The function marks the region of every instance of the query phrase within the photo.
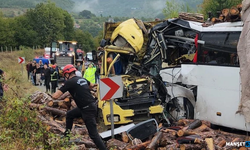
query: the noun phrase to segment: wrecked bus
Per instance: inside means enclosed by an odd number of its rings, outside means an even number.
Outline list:
[[[176,108],[176,111],[172,111],[170,116],[174,119],[178,119],[183,115],[185,115],[185,109],[193,109],[193,118],[210,121],[211,123],[232,128],[246,131],[250,131],[250,124],[245,122],[244,116],[236,113],[240,104],[241,91],[240,82],[240,73],[239,61],[237,53],[237,46],[243,25],[242,21],[234,22],[224,22],[205,27],[202,23],[177,19],[171,19],[157,25],[151,30],[151,37],[143,65],[154,74],[159,73],[171,98],[165,99]]]
[[[136,29],[141,33],[136,36],[131,34],[127,37],[122,33],[130,33],[126,29],[119,27],[120,23],[106,23],[104,35],[105,43],[103,54],[103,60],[102,73],[106,77],[112,76],[112,69],[115,63],[122,62],[123,71],[121,75],[123,79],[125,87],[123,97],[114,101],[114,116],[117,124],[122,124],[132,122],[138,116],[146,115],[165,120],[169,123],[184,118],[191,118],[205,120],[209,121],[214,124],[242,130],[249,131],[249,124],[246,123],[242,115],[236,114],[240,101],[240,88],[239,61],[237,53],[237,46],[243,25],[242,21],[218,23],[208,26],[203,26],[203,23],[178,19],[170,19],[165,21],[146,23],[129,20],[136,25]],[[99,107],[102,111],[103,118],[106,125],[110,124],[108,101],[99,103]],[[105,62],[111,53],[115,54],[111,63]],[[138,35],[144,40],[132,43],[138,39]],[[137,43],[141,43],[139,47]],[[115,71],[114,75],[118,75]]]

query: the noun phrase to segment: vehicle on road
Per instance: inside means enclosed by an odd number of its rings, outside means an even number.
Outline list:
[[[59,47],[54,56],[54,61],[52,62],[56,63],[60,70],[62,70],[65,65],[70,64],[76,65],[77,63],[78,62],[83,63],[83,58],[84,52],[80,49],[77,48],[77,42],[75,41],[58,41],[57,44],[52,44],[52,45],[56,46],[51,48],[54,49],[58,46]]]

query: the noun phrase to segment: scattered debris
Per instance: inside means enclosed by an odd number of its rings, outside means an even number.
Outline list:
[[[160,124],[158,125],[158,129],[154,136],[150,136],[143,140],[136,138],[131,137],[131,134],[127,135],[127,132],[122,132],[116,135],[114,139],[110,139],[105,138],[108,149],[123,150],[145,150],[143,149],[152,150],[170,150],[168,149],[177,150],[199,150],[203,149],[214,150],[235,149],[233,148],[242,149],[246,149],[244,145],[236,146],[226,145],[227,142],[236,142],[240,143],[245,141],[249,141],[249,137],[245,135],[230,133],[222,131],[212,130],[210,122],[198,120],[186,119],[181,119],[170,127],[164,127]],[[43,92],[36,92],[30,96],[31,99],[30,108],[38,111],[38,117],[47,127],[46,129],[51,132],[61,135],[65,129],[65,117],[66,111],[75,107],[74,103],[69,94],[64,96],[60,97],[60,100],[54,100],[47,94]],[[88,135],[88,132],[81,118],[74,120],[74,123],[72,131],[72,136],[79,135],[81,138],[73,139],[69,142],[75,143],[78,147],[78,149],[87,149],[89,148],[96,149],[95,145]],[[130,127],[134,128],[135,126]]]

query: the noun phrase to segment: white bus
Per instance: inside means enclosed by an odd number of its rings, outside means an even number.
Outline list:
[[[204,24],[195,22],[178,19],[169,20],[158,25],[152,29],[151,33],[157,35],[151,37],[150,51],[146,53],[148,59],[144,60],[144,65],[146,66],[151,64],[151,72],[159,73],[165,83],[169,95],[166,99],[170,104],[175,105],[176,109],[172,109],[170,116],[176,119],[185,118],[192,118],[206,120],[214,124],[237,129],[246,131],[250,131],[250,123],[245,122],[244,116],[236,113],[240,104],[241,92],[239,60],[237,54],[237,44],[244,24],[241,21],[220,23],[208,26],[204,26]]]

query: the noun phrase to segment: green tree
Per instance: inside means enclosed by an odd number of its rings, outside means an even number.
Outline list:
[[[217,11],[221,11],[222,9],[229,8],[236,5],[241,3],[243,1],[241,0],[204,0],[202,4],[201,5],[201,9],[202,7],[201,12],[205,15],[206,19],[208,16],[208,12],[211,12],[212,14],[212,16],[217,17]]]
[[[167,19],[170,18],[174,18],[178,17],[179,12],[191,12],[193,11],[191,7],[190,7],[188,3],[184,3],[178,2],[174,0],[167,0],[165,5],[167,6],[162,10],[164,11],[162,11],[164,15],[165,15]]]
[[[21,46],[19,45],[25,46],[32,47],[36,45],[38,45],[38,33],[35,31],[34,31],[32,26],[31,26],[29,21],[27,17],[25,16],[20,16],[15,18],[15,25],[14,27],[16,32],[15,33],[15,41],[17,42],[17,46]]]
[[[64,22],[65,26],[63,30],[63,35],[65,39],[65,40],[69,40],[69,41],[73,39],[74,35],[74,21],[71,16],[67,11],[64,11]]]
[[[54,3],[48,2],[47,4],[43,4],[43,3],[38,4],[34,10],[30,9],[27,13],[27,17],[28,17],[30,22],[33,27],[33,28],[38,34],[39,44],[42,45],[47,45],[51,43],[53,41],[57,41],[58,39],[62,39],[64,38],[63,33],[65,26],[64,19],[65,21],[64,15],[64,11],[60,8],[56,7]]]
[[[93,39],[92,35],[91,34],[87,32],[83,32],[82,30],[78,29],[77,30],[76,28],[75,33],[74,39],[78,42],[78,46],[82,48],[81,49],[85,51],[86,52],[96,49]]]
[[[1,34],[0,39],[0,46],[15,46],[16,44],[14,37],[15,31],[13,27],[14,21],[13,19],[4,18],[2,13],[0,11],[0,36]]]
[[[91,11],[87,10],[84,10],[80,12],[79,15],[80,16],[85,17],[83,18],[89,19],[96,16],[94,15],[96,14],[92,14]]]

